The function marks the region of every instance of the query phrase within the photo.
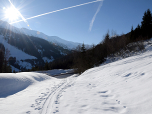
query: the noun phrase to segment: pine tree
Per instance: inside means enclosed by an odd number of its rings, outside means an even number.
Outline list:
[[[104,43],[108,44],[110,37],[109,32],[108,32],[105,37],[104,42]]]
[[[80,60],[81,63],[80,64],[84,63],[83,64],[83,65],[81,66],[86,67],[87,62],[86,53],[86,49],[84,43],[83,43],[81,47],[81,59],[80,57],[81,61]]]
[[[4,53],[1,49],[0,52],[0,73],[2,73],[3,69],[4,57]]]
[[[81,47],[81,53],[85,54],[86,50],[84,43],[83,43]]]
[[[152,15],[150,10],[148,9],[144,14],[143,18],[142,19],[141,26],[143,33],[142,32],[143,36],[148,36],[150,38],[152,35],[152,31],[151,33],[152,29]]]
[[[45,70],[49,70],[50,68],[49,69],[49,64],[46,60],[45,66]]]
[[[110,52],[111,45],[110,44],[110,37],[109,32],[108,32],[105,37],[103,43],[105,48],[103,49],[105,49],[104,52],[107,56]]]
[[[138,25],[134,31],[134,40],[137,41],[142,39],[139,39],[139,38],[141,34],[141,28],[139,24]]]
[[[130,34],[131,32],[130,37],[130,41],[134,41],[134,33],[133,26],[132,25],[131,30]]]
[[[142,28],[140,26],[139,23],[136,29],[139,30]]]
[[[80,63],[84,69],[86,66],[86,60],[87,62],[86,57],[86,49],[84,43],[83,43],[81,47],[81,61],[80,62],[82,63]]]
[[[76,58],[75,59],[75,63],[74,67],[77,69],[75,70],[76,72],[81,74],[83,72],[88,68],[88,59],[86,55],[86,49],[84,43],[83,43],[81,47],[79,47],[80,50],[77,54]]]

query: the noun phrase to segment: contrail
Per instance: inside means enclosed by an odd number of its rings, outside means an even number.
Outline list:
[[[26,20],[22,15],[15,7],[11,1],[9,0],[10,3],[14,9],[15,9],[22,19],[22,21],[24,21],[27,25],[28,26],[29,26],[28,22]],[[30,27],[30,29],[31,29],[31,28]]]
[[[53,11],[46,13],[45,13],[38,15],[28,18],[24,19],[27,20],[31,19],[42,16],[53,13],[65,10],[77,7],[89,4],[101,1],[104,1],[102,0],[97,0],[95,1],[89,2],[77,5],[65,8]],[[16,21],[9,24],[17,23],[22,21],[24,20],[18,20],[20,21]]]
[[[102,1],[99,6],[95,14],[92,19],[91,23],[90,24],[89,31],[91,31],[95,20],[97,15],[100,10],[101,7],[103,3],[103,1]]]

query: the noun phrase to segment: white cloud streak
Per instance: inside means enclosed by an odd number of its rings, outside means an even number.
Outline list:
[[[27,18],[23,20],[16,21],[9,24],[17,23],[22,21],[31,19],[35,18],[46,15],[57,12],[69,9],[81,6],[94,3],[97,2],[102,1],[104,0],[98,0],[90,2],[89,2],[77,5],[65,8],[53,11],[46,13],[45,13],[38,15],[28,18]]]
[[[99,12],[102,6],[103,2],[102,0],[101,3],[100,3],[98,8],[90,23],[89,30],[90,31],[91,31],[95,20],[97,15]]]

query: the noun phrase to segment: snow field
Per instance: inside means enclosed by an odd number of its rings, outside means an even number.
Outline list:
[[[0,113],[5,114],[27,114],[30,112],[35,111],[31,114],[38,114],[41,109],[41,105],[42,107],[45,100],[47,97],[49,91],[55,86],[60,83],[60,80],[56,80],[55,78],[52,78],[44,74],[36,73],[17,73],[13,75],[12,74],[8,75],[10,74],[3,75],[5,74],[0,74],[1,79],[6,80],[11,80],[10,82],[6,81],[2,84],[1,82],[0,90],[2,90],[2,88],[3,86],[3,90],[6,90],[5,94],[8,96],[4,97],[0,96]],[[7,88],[9,88],[13,90],[14,94],[10,95],[9,92],[11,90],[7,90]],[[23,88],[17,88],[21,86]],[[5,88],[5,85],[9,85],[7,86]],[[1,93],[5,93],[3,92],[1,91]],[[18,80],[16,81],[16,82],[14,80]],[[5,78],[8,77],[10,78]],[[17,82],[18,81],[18,83],[16,83]]]
[[[0,114],[48,114],[152,114],[152,91],[151,87],[152,83],[152,52],[150,46],[146,46],[147,51],[142,54],[130,57],[111,63],[90,69],[86,71],[81,75],[79,76],[75,74],[66,74],[72,72],[72,70],[55,70],[35,72],[21,73],[11,74],[0,74]],[[68,75],[72,75],[70,77],[64,78]],[[60,75],[56,77],[51,77],[51,76]]]
[[[152,52],[146,52],[146,53],[136,56],[125,59],[112,63],[88,70],[80,76],[77,79],[74,86],[70,88],[64,93],[59,106],[60,112],[56,114],[62,114],[63,111],[66,114],[121,114],[151,114],[152,112],[152,91],[151,87],[152,83],[152,69],[151,71],[152,63]]]
[[[60,95],[68,86],[69,88],[71,83],[72,85],[74,78],[73,77],[69,78],[60,79],[54,78],[44,74],[36,73],[28,73],[24,72],[26,73],[2,74],[0,74],[0,81],[3,83],[0,83],[0,93],[0,113],[5,114],[40,114],[52,112],[55,111],[49,107],[53,107],[55,101],[57,104]]]

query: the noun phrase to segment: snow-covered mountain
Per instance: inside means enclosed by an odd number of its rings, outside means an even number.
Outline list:
[[[22,68],[31,69],[32,67],[33,66],[29,63],[25,61],[21,61],[24,60],[30,59],[33,60],[37,59],[37,58],[26,53],[21,50],[20,50],[16,47],[11,45],[5,40],[4,40],[2,35],[0,35],[0,44],[2,44],[5,48],[6,49],[7,49],[11,52],[9,53],[11,58],[12,56],[14,58],[15,56],[15,64],[18,65],[18,69],[13,67],[12,65],[12,71],[15,70],[15,71],[19,71],[19,68],[20,70],[22,66]]]
[[[11,57],[9,62],[11,66],[21,70],[26,69],[31,69],[33,65],[34,66],[43,66],[46,61],[50,62],[67,54],[71,52],[71,50],[70,49],[75,48],[73,47],[77,45],[75,43],[73,44],[69,42],[56,37],[56,39],[54,36],[54,39],[42,33],[26,29],[20,29],[13,26],[4,21],[0,21],[0,44],[4,46],[4,48],[9,50],[10,52],[10,57]],[[67,44],[68,46],[64,45]]]
[[[8,29],[16,33],[23,34],[30,36],[32,36],[44,39],[55,44],[65,48],[68,49],[73,49],[77,47],[77,46],[81,44],[82,43],[77,43],[69,41],[67,41],[56,36],[49,36],[44,34],[44,33],[37,31],[31,30],[24,28],[19,28],[15,27],[4,21],[1,21],[0,19],[0,28],[3,28]]]
[[[16,57],[17,60],[21,60],[24,59],[22,60],[27,59],[36,59],[36,57],[32,56],[27,54],[21,50],[20,50],[14,46],[13,46],[6,42],[8,41],[4,40],[2,35],[0,35],[0,43],[4,45],[4,47],[5,47],[10,51],[10,55],[14,57]]]
[[[77,47],[77,46],[81,44],[82,43],[77,43],[69,41],[67,41],[56,36],[50,36],[46,35],[41,32],[27,29],[25,28],[21,28],[20,31],[21,31],[25,34],[30,36],[34,36],[37,37],[42,38],[57,45],[61,46],[68,49],[73,49]]]

